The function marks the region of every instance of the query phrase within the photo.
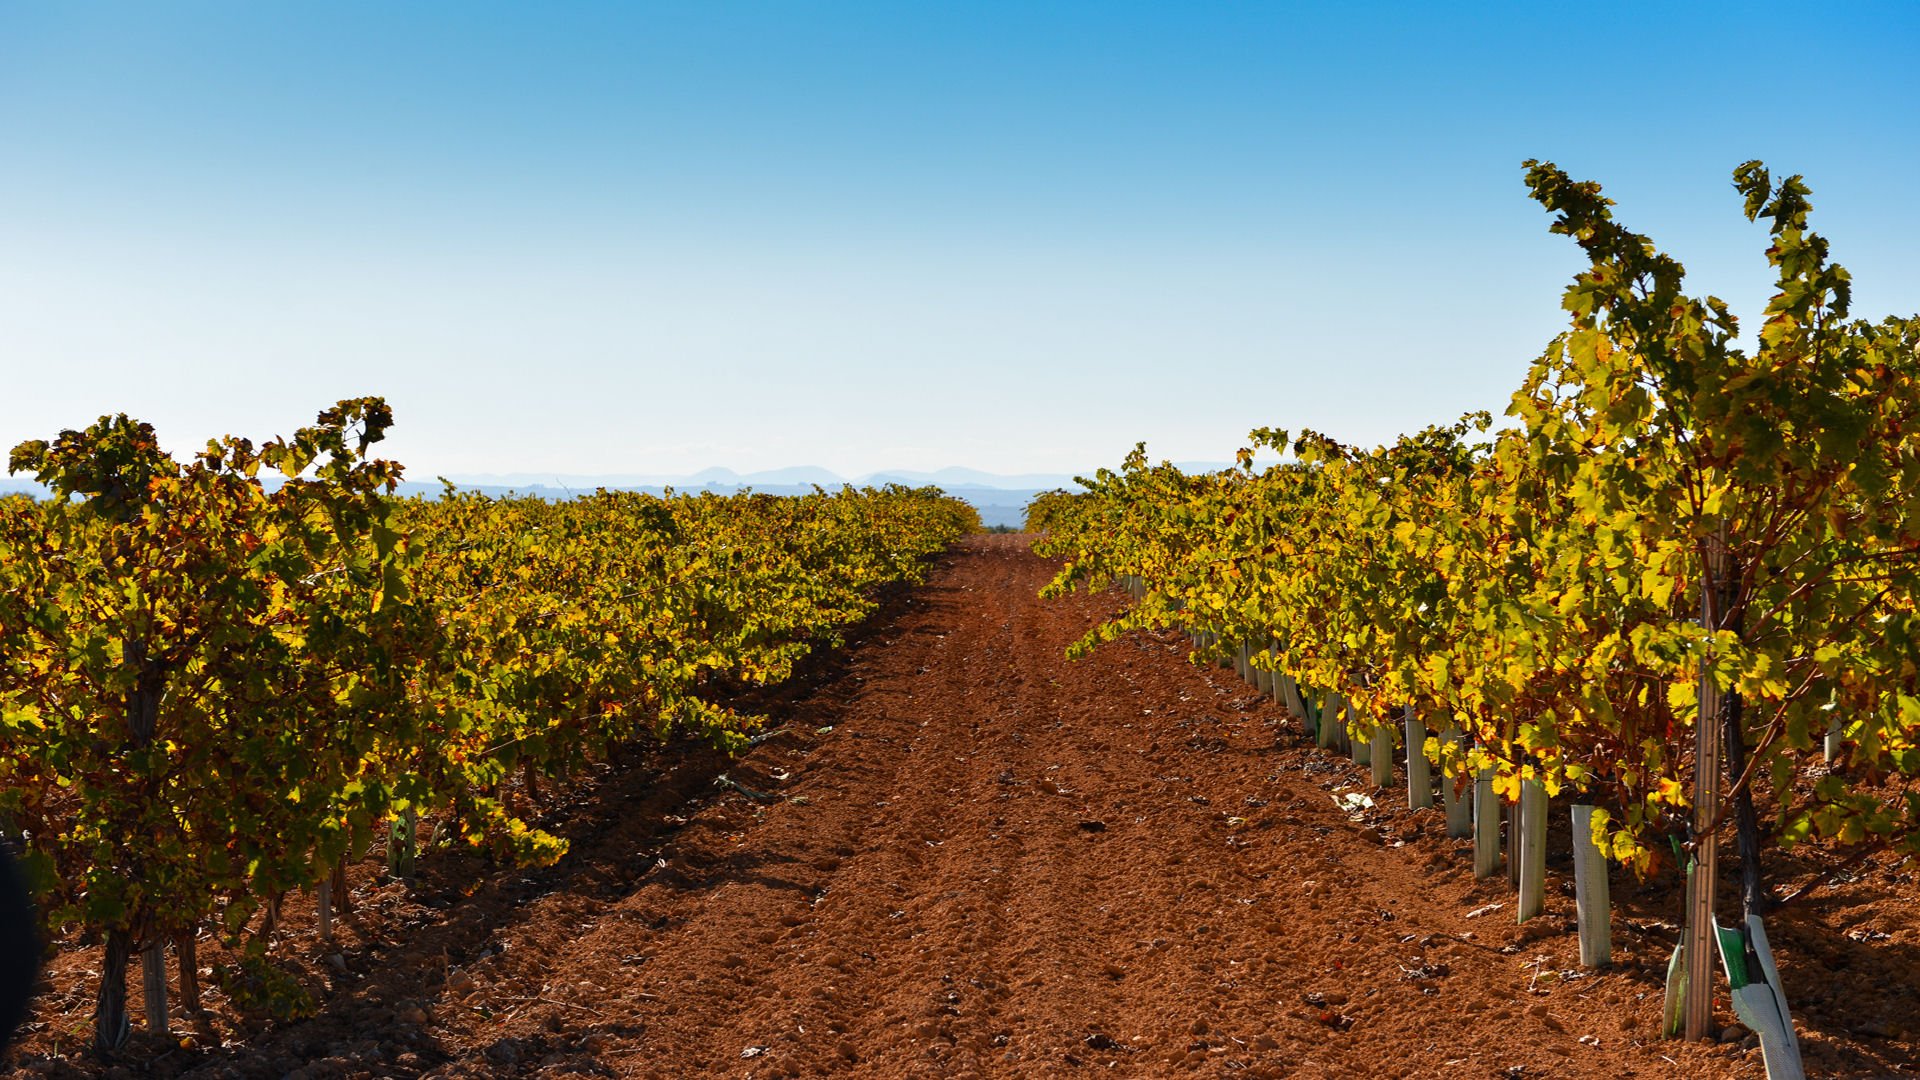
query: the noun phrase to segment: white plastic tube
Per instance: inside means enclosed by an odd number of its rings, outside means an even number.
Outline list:
[[[1381,723],[1376,728],[1372,736],[1369,754],[1374,785],[1379,788],[1389,787],[1393,782],[1393,765],[1394,731],[1389,723]]]
[[[1519,844],[1519,896],[1516,913],[1518,922],[1523,923],[1544,912],[1545,847],[1548,804],[1547,792],[1542,782],[1530,779],[1523,781],[1521,787]]]
[[[1318,716],[1317,744],[1320,748],[1333,750],[1337,748],[1346,710],[1345,700],[1338,692],[1329,690],[1324,696],[1321,703]]]
[[[1296,718],[1304,722],[1308,720],[1308,714],[1298,684],[1290,674],[1281,671],[1279,675],[1280,690],[1286,710]],[[1312,735],[1312,724],[1307,724],[1307,732]]]
[[[1593,805],[1577,804],[1571,808],[1572,834],[1575,869],[1576,897],[1581,963],[1585,968],[1607,966],[1611,959],[1610,922],[1610,901],[1606,858],[1592,837]]]
[[[1433,804],[1430,764],[1425,751],[1427,736],[1426,726],[1415,714],[1413,706],[1409,702],[1404,710],[1406,761],[1409,806],[1414,809],[1431,808]]]
[[[1449,838],[1462,839],[1472,836],[1473,807],[1471,797],[1457,793],[1453,779],[1443,774],[1441,780],[1441,794],[1447,822],[1447,834]],[[1450,725],[1442,730],[1440,737],[1442,742],[1457,745],[1464,744],[1465,737],[1457,728]]]
[[[1493,788],[1492,769],[1481,769],[1474,784],[1473,827],[1475,878],[1480,881],[1493,876],[1500,871],[1500,823],[1502,808]]]

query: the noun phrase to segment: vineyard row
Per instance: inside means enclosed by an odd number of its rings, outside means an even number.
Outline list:
[[[1725,302],[1686,294],[1681,264],[1614,219],[1611,200],[1548,163],[1528,162],[1530,192],[1591,260],[1563,294],[1570,325],[1530,368],[1500,424],[1483,412],[1364,451],[1315,433],[1255,430],[1236,467],[1199,476],[1147,462],[1145,451],[1029,508],[1038,551],[1067,559],[1052,592],[1128,581],[1140,599],[1074,647],[1080,654],[1132,628],[1174,626],[1202,636],[1202,654],[1222,659],[1249,642],[1252,668],[1272,672],[1289,708],[1362,754],[1411,714],[1410,758],[1510,805],[1563,796],[1591,808],[1582,837],[1600,854],[1645,873],[1656,850],[1671,848],[1689,869],[1687,935],[1675,964],[1688,982],[1684,1027],[1690,1039],[1708,1031],[1715,930],[1713,884],[1720,839],[1731,836],[1741,869],[1741,914],[1721,944],[1741,958],[1765,955],[1761,917],[1817,886],[1818,878],[1784,894],[1765,879],[1767,847],[1821,844],[1835,873],[1879,853],[1920,855],[1920,349],[1920,318],[1852,319],[1852,280],[1808,227],[1808,189],[1797,175],[1776,183],[1757,161],[1733,173],[1749,220],[1766,220],[1777,284],[1749,351]],[[1768,1060],[1776,1078],[1798,1071],[1784,999],[1763,980],[1735,985],[1735,1005],[1755,1031],[1782,1031]],[[1255,468],[1259,450],[1281,452],[1281,464]]]
[[[166,1030],[164,947],[174,945],[188,1011],[199,1009],[194,940],[210,929],[244,951],[237,968],[216,973],[233,1001],[287,1012],[307,1007],[265,958],[283,895],[317,888],[324,930],[333,899],[346,902],[344,868],[385,835],[396,871],[407,872],[421,818],[431,814],[440,840],[535,865],[557,860],[565,845],[521,819],[508,777],[563,779],[634,740],[688,733],[730,750],[744,745],[760,722],[725,706],[726,689],[781,682],[808,651],[831,646],[874,608],[879,586],[919,580],[928,557],[979,524],[970,508],[931,489],[852,489],[794,497],[638,494],[608,491],[560,502],[446,491],[438,500],[393,498],[400,466],[368,455],[392,420],[380,398],[344,401],[292,437],[257,446],[229,436],[183,464],[161,451],[150,428],[121,416],[14,449],[11,467],[38,477],[54,497],[0,501],[0,831],[21,852],[50,933],[106,944],[94,1041],[110,1053],[129,1036],[124,973],[133,954],[145,957],[148,1029]]]

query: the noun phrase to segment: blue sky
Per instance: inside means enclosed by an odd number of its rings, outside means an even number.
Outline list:
[[[1173,460],[1226,459],[1252,426],[1310,427],[1368,443],[1479,407],[1500,411],[1529,361],[1562,325],[1556,297],[1580,261],[1523,193],[1521,159],[1544,157],[1606,185],[1624,219],[1688,263],[1692,284],[1754,314],[1767,294],[1764,230],[1745,223],[1727,178],[1747,158],[1808,176],[1820,229],[1855,276],[1859,315],[1920,311],[1920,4],[955,4],[27,4],[0,0],[0,441],[9,444],[121,410],[152,421],[183,451],[212,435],[281,433],[343,395],[386,394],[399,416],[388,450],[420,480],[438,473],[653,473],[816,464],[850,475],[882,468],[1071,471],[1115,462],[1137,439]]]

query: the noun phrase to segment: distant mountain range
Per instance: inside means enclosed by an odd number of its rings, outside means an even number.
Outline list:
[[[685,475],[645,474],[615,474],[593,475],[525,473],[501,474],[448,474],[446,478],[463,487],[528,489],[532,487],[589,490],[597,488],[649,488],[670,486],[686,490],[749,487],[760,489],[791,486],[835,488],[849,483],[859,486],[899,483],[913,486],[936,485],[948,490],[983,489],[1018,492],[1042,491],[1056,488],[1079,489],[1071,473],[997,474],[961,467],[949,467],[933,472],[890,469],[848,478],[818,466],[796,466],[743,474],[720,466]],[[1176,466],[1188,473],[1222,470],[1230,466],[1224,462],[1175,462]]]
[[[593,475],[516,473],[502,475],[480,474],[449,475],[447,479],[460,487],[497,495],[510,491],[543,496],[586,492],[601,488],[632,490],[661,494],[668,488],[683,492],[701,491],[730,492],[745,488],[773,495],[807,494],[816,486],[832,491],[850,483],[856,486],[881,486],[891,482],[914,487],[935,485],[975,507],[985,525],[1019,527],[1024,523],[1026,503],[1038,493],[1059,488],[1080,490],[1070,474],[995,474],[955,466],[930,473],[911,470],[885,470],[848,479],[822,467],[800,466],[742,474],[720,466],[688,475],[633,474]],[[403,492],[428,494],[438,486],[411,482],[403,485]]]
[[[933,472],[886,470],[848,479],[820,467],[802,466],[741,474],[721,466],[682,476],[647,474],[584,475],[547,473],[455,474],[445,477],[459,488],[496,496],[516,493],[554,498],[585,493],[601,488],[642,491],[658,495],[666,490],[731,492],[745,487],[773,495],[805,494],[816,485],[831,491],[849,483],[859,486],[878,486],[893,482],[913,487],[935,485],[976,507],[984,524],[1019,527],[1024,520],[1026,503],[1037,494],[1058,488],[1080,490],[1070,474],[995,474],[955,466]],[[23,491],[44,497],[47,490],[25,477],[0,476],[0,492]],[[416,477],[400,485],[400,495],[438,495],[442,486],[434,480],[424,480]],[[1183,462],[1174,464],[1189,473],[1226,469],[1226,463]]]
[[[449,474],[447,478],[464,487],[562,487],[571,489],[676,487],[681,489],[806,486],[837,487],[850,483],[860,486],[900,483],[914,486],[935,485],[945,488],[982,488],[1004,490],[1048,490],[1058,487],[1075,488],[1072,474],[995,474],[955,466],[932,472],[890,469],[848,478],[818,466],[797,466],[742,474],[726,467],[713,467],[688,475],[642,474],[587,475],[522,473],[506,474]]]

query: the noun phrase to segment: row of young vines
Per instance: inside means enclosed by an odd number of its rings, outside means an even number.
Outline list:
[[[436,500],[394,498],[400,466],[369,455],[392,421],[383,401],[345,400],[295,435],[258,446],[229,436],[183,463],[162,452],[150,427],[119,417],[14,449],[11,465],[51,488],[52,499],[0,499],[0,829],[23,857],[49,929],[105,942],[95,1045],[110,1052],[126,1041],[125,972],[130,955],[179,951],[183,996],[195,998],[193,940],[209,927],[237,942],[256,915],[270,921],[290,889],[339,889],[343,868],[385,834],[410,858],[416,820],[432,814],[445,837],[532,864],[557,860],[564,843],[523,822],[502,783],[508,776],[563,777],[630,740],[687,732],[733,749],[759,724],[724,705],[721,687],[779,682],[808,650],[829,645],[873,609],[878,585],[919,579],[928,556],[979,524],[972,509],[931,489],[853,489],[795,497],[642,494],[606,491],[562,502],[447,492]],[[264,935],[254,934],[248,960],[264,973]]]
[[[1080,653],[1135,627],[1180,626],[1225,649],[1250,645],[1253,664],[1290,675],[1310,698],[1339,695],[1352,705],[1359,740],[1413,708],[1432,732],[1456,727],[1467,739],[1429,739],[1421,750],[1458,786],[1486,773],[1509,802],[1528,780],[1594,805],[1593,837],[1609,856],[1644,873],[1656,848],[1706,862],[1720,836],[1734,837],[1746,915],[1758,917],[1791,897],[1766,879],[1763,848],[1817,841],[1832,846],[1837,863],[1920,849],[1920,318],[1852,319],[1850,278],[1808,226],[1809,191],[1797,175],[1776,184],[1757,161],[1733,173],[1748,219],[1768,222],[1778,286],[1749,349],[1727,304],[1683,292],[1683,266],[1616,221],[1597,184],[1577,182],[1549,163],[1527,162],[1528,189],[1591,259],[1563,296],[1572,323],[1533,364],[1500,425],[1484,412],[1365,451],[1314,433],[1255,430],[1235,469],[1199,476],[1148,464],[1143,448],[1084,483],[1086,491],[1036,499],[1028,518],[1041,552],[1067,557],[1055,593],[1126,577],[1147,584],[1140,600],[1075,647]],[[1253,467],[1260,450],[1287,455],[1273,467]]]

